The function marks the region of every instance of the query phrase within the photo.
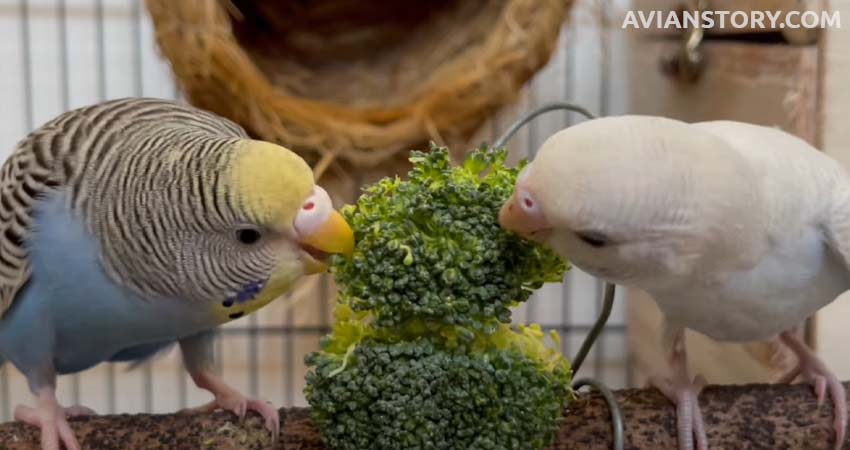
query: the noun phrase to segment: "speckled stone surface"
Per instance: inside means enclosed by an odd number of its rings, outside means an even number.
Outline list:
[[[832,429],[832,405],[828,398],[820,408],[811,387],[807,385],[749,385],[745,386],[708,386],[700,397],[710,450],[825,450],[833,448],[834,440]],[[677,448],[674,407],[655,389],[636,389],[616,392],[624,416],[625,448],[632,450],[660,450]],[[571,404],[556,442],[550,449],[607,450],[611,448],[611,426],[606,405],[600,396],[591,394],[582,396]],[[845,442],[844,449],[850,450],[850,446]]]
[[[241,425],[234,415],[222,411],[211,414],[187,415],[182,414],[164,415],[119,415],[78,418],[70,420],[83,450],[263,450],[272,448],[271,435],[264,427],[260,417],[252,412]],[[0,450],[40,450],[38,429],[25,425],[8,423],[0,426]]]
[[[825,450],[833,448],[832,409],[829,401],[818,408],[812,389],[807,385],[750,385],[746,386],[708,386],[700,398],[706,423],[710,449],[715,450]],[[265,450],[275,448],[259,417],[253,413],[241,424],[230,413],[218,412],[204,415],[118,415],[73,419],[71,423],[84,450]],[[676,450],[674,407],[654,389],[635,389],[616,392],[625,418],[626,450]],[[610,422],[607,407],[600,396],[593,394],[583,394],[569,407],[561,430],[550,450],[606,450],[611,448]],[[282,431],[277,448],[287,450],[319,450],[324,448],[305,408],[281,409]],[[0,426],[0,450],[40,450],[36,428],[9,422]]]

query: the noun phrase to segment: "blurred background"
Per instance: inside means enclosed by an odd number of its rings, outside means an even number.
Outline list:
[[[316,167],[340,204],[354,200],[359,185],[382,175],[403,172],[403,152],[432,140],[445,143],[458,152],[484,141],[492,142],[521,114],[553,101],[571,101],[599,115],[634,113],[665,115],[691,121],[725,118],[779,126],[810,141],[850,166],[850,87],[850,1],[772,1],[576,0],[439,1],[424,7],[428,12],[396,11],[415,42],[375,47],[364,43],[396,33],[374,25],[387,17],[349,12],[352,1],[326,1],[324,9],[305,6],[308,2],[80,0],[0,0],[0,155],[4,159],[25,134],[64,111],[103,100],[131,96],[147,96],[187,101],[239,121],[251,134],[298,149]],[[238,390],[286,406],[303,406],[304,355],[318,348],[319,337],[328,332],[335,290],[328,277],[312,277],[285,298],[222,328],[217,348],[219,370]],[[100,412],[167,412],[208,401],[207,394],[193,387],[175,350],[132,371],[122,364],[104,364],[79,375],[60,378],[58,394],[62,404],[82,403]],[[640,385],[648,374],[666,370],[657,346],[660,317],[653,303],[643,293],[620,291],[610,322],[579,375],[595,377],[616,388]],[[697,7],[716,9],[843,10],[848,23],[844,28],[804,32],[723,29],[706,35],[687,54],[683,46],[689,30],[622,30],[625,12],[636,9],[672,11]],[[513,315],[517,323],[537,322],[562,334],[564,354],[572,357],[600,311],[601,283],[573,268],[562,284],[547,285]],[[737,345],[720,345],[695,335],[689,337],[691,364],[712,382],[766,381],[782,369],[766,356]],[[844,379],[850,376],[850,360],[840,351],[849,333],[840,325],[850,318],[848,302],[839,301],[810,324],[809,340]],[[528,157],[553,132],[584,119],[571,113],[555,112],[544,115],[518,133],[507,145],[515,158]],[[10,420],[14,404],[31,401],[25,380],[9,365],[0,368],[0,421]],[[316,24],[359,35],[359,49]],[[393,86],[390,112],[374,113],[387,85]],[[354,109],[371,123],[365,135],[342,130],[363,130],[362,123],[346,124]],[[304,16],[319,38],[282,18]],[[397,144],[379,142],[380,135],[391,135]],[[322,127],[341,130],[330,138]],[[374,33],[357,33],[359,24]],[[384,55],[364,57],[363,50]],[[319,120],[302,120],[313,113]],[[535,14],[546,14],[545,24]]]

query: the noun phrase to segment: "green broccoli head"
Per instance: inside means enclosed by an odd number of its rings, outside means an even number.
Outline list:
[[[312,408],[312,416],[329,448],[337,450],[428,450],[492,450],[497,449],[538,450],[549,444],[558,430],[563,409],[571,398],[569,365],[558,352],[544,345],[544,335],[537,326],[521,327],[517,332],[502,324],[491,334],[478,333],[470,340],[453,338],[456,327],[447,326],[422,330],[418,324],[393,330],[366,325],[364,313],[354,313],[344,305],[338,307],[334,333],[322,343],[322,350],[307,357],[307,364],[314,369],[307,376],[306,396]]]
[[[566,263],[551,251],[502,229],[497,220],[500,207],[511,195],[519,169],[505,166],[506,150],[481,148],[469,153],[463,165],[452,168],[446,148],[433,147],[429,153],[413,152],[411,159],[413,167],[408,180],[386,178],[365,189],[357,204],[343,209],[343,214],[353,229],[357,244],[352,258],[334,257],[331,270],[341,287],[340,302],[350,305],[355,311],[371,311],[379,326],[393,326],[414,318],[480,328],[510,321],[510,307],[526,299],[545,282],[561,281]]]
[[[561,280],[567,264],[553,253],[498,227],[498,210],[511,193],[519,170],[505,167],[506,150],[481,148],[469,154],[461,167],[451,167],[446,149],[433,147],[429,154],[414,152],[409,180],[385,179],[367,188],[357,204],[342,211],[355,233],[356,245],[352,258],[335,257],[331,269],[341,289],[332,333],[323,340],[319,351],[308,356],[307,395],[315,422],[328,446],[336,450],[465,450],[492,449],[539,450],[549,443],[558,428],[562,411],[572,396],[570,367],[557,350],[544,345],[545,337],[539,326],[510,328],[510,307],[525,299],[545,282]]]

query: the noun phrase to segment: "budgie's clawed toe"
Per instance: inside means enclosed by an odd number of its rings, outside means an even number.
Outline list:
[[[708,450],[706,430],[698,400],[698,396],[705,384],[705,380],[701,376],[691,377],[687,369],[687,360],[683,330],[678,330],[665,336],[669,338],[662,341],[664,346],[669,348],[668,361],[672,370],[671,378],[650,377],[650,385],[658,389],[672,402],[676,405],[677,427],[679,450]]]
[[[818,401],[818,405],[822,404],[828,391],[833,402],[834,412],[834,428],[836,439],[834,448],[838,450],[842,448],[846,435],[848,417],[846,393],[844,387],[838,379],[812,351],[792,332],[783,332],[780,336],[781,341],[791,349],[798,358],[797,366],[780,379],[780,383],[791,383],[798,377],[813,385]]]
[[[279,411],[266,401],[246,397],[213,374],[208,372],[201,373],[192,375],[197,386],[210,392],[215,396],[214,400],[202,406],[186,410],[188,413],[209,412],[220,409],[234,412],[241,420],[249,410],[255,411],[263,417],[266,428],[272,432],[272,442],[276,444],[278,440],[280,429]]]
[[[698,401],[698,396],[704,384],[702,377],[697,377],[692,381],[685,378],[681,379],[677,376],[672,379],[658,378],[652,377],[651,382],[652,386],[658,389],[672,402],[676,405],[677,427],[679,450],[708,450],[706,433],[702,415]]]
[[[43,388],[38,393],[38,406],[34,408],[22,405],[17,406],[14,413],[15,420],[39,427],[41,431],[41,450],[60,450],[60,441],[66,450],[80,450],[79,444],[66,418],[79,415],[87,415],[94,412],[88,408],[76,406],[71,408],[64,408],[56,401],[54,388]]]

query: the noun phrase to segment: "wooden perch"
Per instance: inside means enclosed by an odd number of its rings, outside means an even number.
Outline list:
[[[829,401],[818,408],[812,389],[807,385],[748,385],[744,386],[711,386],[706,388],[700,398],[707,426],[709,444],[712,450],[731,449],[788,449],[823,450],[832,449],[832,408]],[[206,415],[119,415],[72,419],[71,423],[84,450],[263,450],[271,448],[269,433],[264,430],[259,417],[253,414],[240,425],[230,414],[220,412]],[[617,397],[625,418],[626,450],[676,450],[674,407],[653,388],[618,391]],[[570,407],[552,450],[602,450],[612,448],[608,407],[597,394],[582,394]],[[305,408],[281,409],[283,425],[279,448],[285,450],[321,450],[323,446]],[[0,450],[40,450],[36,428],[13,423],[0,425]]]

